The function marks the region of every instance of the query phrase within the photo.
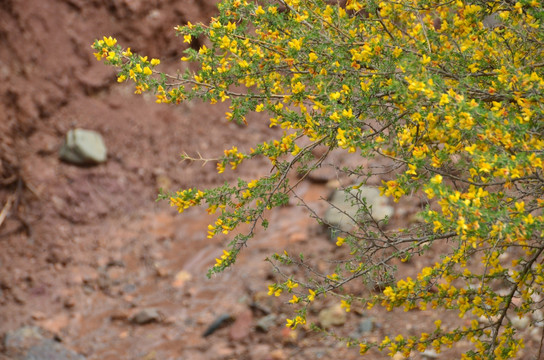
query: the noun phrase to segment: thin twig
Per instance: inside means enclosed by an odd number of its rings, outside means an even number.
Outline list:
[[[8,198],[3,208],[0,212],[0,227],[1,227],[8,214],[15,199],[15,195],[11,194]]]

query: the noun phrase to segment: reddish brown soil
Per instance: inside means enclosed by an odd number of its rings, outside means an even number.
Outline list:
[[[298,252],[302,249],[315,258],[329,258],[335,247],[300,208],[291,206],[272,212],[269,232],[260,232],[234,268],[209,280],[204,275],[229,239],[206,240],[206,226],[211,220],[198,208],[179,215],[164,202],[155,202],[159,186],[169,189],[210,186],[240,177],[253,178],[269,170],[264,162],[241,168],[239,172],[218,176],[212,163],[207,165],[180,163],[178,154],[187,151],[213,157],[234,144],[246,149],[271,134],[264,121],[252,120],[247,128],[226,122],[222,107],[193,103],[175,107],[154,104],[153,98],[134,95],[132,88],[117,84],[113,70],[96,61],[89,44],[106,33],[134,51],[162,59],[162,70],[176,72],[183,49],[182,40],[174,36],[173,26],[187,22],[206,22],[215,12],[214,1],[178,0],[31,0],[25,1],[5,0],[0,3],[0,191],[0,208],[12,204],[7,217],[0,225],[0,335],[26,324],[39,325],[62,339],[64,345],[92,359],[357,359],[357,351],[302,329],[290,333],[283,325],[289,310],[285,299],[272,299],[262,295],[275,276],[265,257],[284,248]],[[93,167],[78,167],[59,161],[57,152],[65,133],[76,126],[97,131],[104,136],[109,154],[107,163]],[[417,333],[424,317],[430,322],[442,315],[418,312],[396,314],[375,310],[361,313],[351,312],[341,334],[350,334],[363,317],[374,316],[378,327],[366,336],[375,339],[400,332]],[[248,311],[253,300],[279,315],[268,333],[257,332],[253,325],[263,315],[262,310]],[[162,315],[157,323],[136,326],[127,319],[144,308],[156,308]],[[206,338],[200,336],[215,319],[227,312],[239,320]],[[299,193],[314,203],[329,190],[323,185],[304,183]],[[405,266],[412,274],[421,262],[416,262]],[[409,218],[411,208],[401,216]]]

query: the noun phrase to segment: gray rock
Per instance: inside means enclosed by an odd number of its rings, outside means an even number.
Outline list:
[[[259,319],[256,324],[256,329],[262,332],[268,332],[272,327],[276,325],[277,315],[273,314],[270,314]]]
[[[95,131],[80,129],[69,130],[66,136],[59,152],[59,157],[63,160],[67,162],[79,165],[90,165],[105,162],[107,158],[107,150],[103,139],[101,135]]]
[[[374,322],[374,318],[370,317],[371,318],[366,318],[361,321],[358,326],[358,331],[360,334],[364,334],[372,332],[375,326]]]
[[[378,323],[376,323],[376,319],[372,317],[368,317],[361,320],[358,325],[356,329],[349,335],[354,338],[359,338],[362,336],[367,335],[376,329],[380,327]]]
[[[13,357],[22,356],[30,348],[38,344],[42,341],[45,340],[44,333],[39,327],[33,326],[25,326],[16,330],[8,332],[4,337],[4,347],[7,354]]]
[[[31,326],[25,326],[7,333],[4,338],[4,343],[5,353],[10,359],[17,360],[85,360],[85,357],[71,350],[66,348],[61,344],[53,340],[45,337],[46,332],[39,327]]]
[[[65,348],[59,343],[49,339],[46,339],[37,345],[30,348],[23,360],[84,360],[85,357],[71,350]]]
[[[161,319],[161,315],[157,309],[151,308],[147,308],[149,309],[144,309],[131,316],[129,320],[133,323],[140,325],[142,325],[154,322],[159,322]]]
[[[326,211],[324,219],[326,223],[342,232],[347,232],[355,228],[358,221],[362,221],[367,214],[358,214],[359,209],[365,202],[370,214],[374,220],[379,221],[383,220],[387,217],[391,217],[394,211],[392,206],[390,206],[387,197],[381,196],[377,188],[363,186],[358,189],[353,189],[348,192],[341,190],[336,190],[331,197],[329,209]]]

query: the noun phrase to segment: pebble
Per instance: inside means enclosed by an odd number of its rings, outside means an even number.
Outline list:
[[[174,280],[171,285],[176,288],[181,288],[186,282],[191,280],[192,279],[192,275],[188,272],[184,270],[181,270],[175,275]]]
[[[135,324],[142,325],[148,324],[154,322],[159,322],[161,319],[161,315],[157,309],[151,308],[147,308],[149,309],[144,309],[136,313],[128,319],[133,323]]]
[[[319,322],[323,328],[327,329],[336,326],[340,326],[344,324],[347,319],[347,315],[344,309],[338,304],[331,307],[326,308],[320,311],[318,315]]]
[[[281,331],[281,335],[282,343],[286,345],[292,345],[296,344],[299,336],[298,334],[298,330],[294,330],[286,327],[283,327]]]
[[[82,129],[73,129],[68,132],[60,149],[59,154],[60,159],[73,164],[80,165],[89,165],[102,163],[106,161],[107,157],[107,150],[103,139],[100,134],[94,131]]]
[[[516,328],[520,330],[524,330],[525,329],[529,326],[530,322],[529,316],[528,315],[520,318],[517,316],[513,316],[511,320],[512,325]]]
[[[277,315],[273,314],[269,314],[269,315],[263,317],[258,320],[256,324],[256,328],[257,330],[265,333],[269,331],[272,327],[276,325]]]
[[[544,317],[544,313],[542,310],[536,309],[532,314],[532,319],[536,321],[536,326],[541,327],[543,326]]]
[[[529,333],[531,337],[534,341],[540,341],[540,340],[542,337],[542,329],[537,327],[532,327]]]
[[[375,325],[374,322],[374,318],[369,317],[371,318],[366,318],[364,319],[359,323],[358,330],[360,334],[364,334],[369,333],[373,331]]]
[[[270,359],[275,360],[285,360],[287,359],[287,355],[286,355],[284,350],[282,349],[276,349],[271,352],[270,353]]]
[[[208,327],[202,335],[204,337],[210,336],[212,334],[219,329],[231,323],[235,320],[234,319],[230,314],[222,314],[213,321]]]
[[[426,349],[425,351],[421,353],[421,356],[426,360],[433,359],[437,359],[439,358],[439,354],[433,349]]]

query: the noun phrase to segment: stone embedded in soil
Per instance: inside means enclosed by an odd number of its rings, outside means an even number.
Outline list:
[[[212,334],[216,331],[230,324],[234,321],[234,318],[229,314],[223,314],[219,316],[208,326],[208,327],[201,336],[205,337],[209,336]]]
[[[421,353],[422,358],[426,360],[438,359],[439,358],[439,354],[434,350],[432,349],[428,349]]]
[[[13,356],[25,351],[31,347],[37,344],[45,339],[43,334],[43,330],[38,327],[34,326],[25,326],[16,330],[8,332],[4,337],[4,348],[7,354]]]
[[[71,350],[65,348],[59,343],[49,339],[46,339],[37,345],[29,349],[29,350],[23,360],[84,360],[85,357]]]
[[[284,350],[282,349],[276,349],[269,353],[269,359],[276,360],[285,360],[287,359],[287,355],[286,355]]]
[[[320,311],[318,315],[319,322],[322,327],[326,329],[330,328],[334,326],[340,326],[344,324],[347,319],[347,315],[345,311],[339,304],[326,308]]]
[[[295,345],[298,339],[298,330],[294,330],[290,328],[284,327],[283,327],[281,331],[281,335],[282,343],[286,345]]]
[[[59,152],[59,155],[61,159],[67,162],[79,165],[87,165],[98,164],[106,161],[107,157],[107,150],[103,139],[101,135],[94,131],[82,129],[75,129],[69,131],[66,136]]]
[[[192,279],[192,275],[188,272],[184,270],[181,270],[175,275],[174,280],[171,285],[176,288],[181,288],[186,282],[191,280]]]
[[[84,360],[85,357],[65,347],[59,343],[45,337],[45,331],[38,327],[34,326],[25,326],[16,330],[8,332],[4,338],[4,350],[9,359],[16,360]]]
[[[336,190],[331,197],[329,209],[326,211],[324,219],[326,224],[330,224],[331,228],[344,232],[348,232],[356,226],[356,222],[364,219],[366,215],[358,212],[362,204],[363,198],[373,219],[377,221],[381,221],[393,215],[394,209],[388,203],[388,199],[380,194],[377,188],[363,186],[358,189],[353,189],[348,192],[341,190]]]
[[[151,308],[147,308],[149,309],[144,309],[136,313],[132,316],[129,318],[130,322],[131,322],[138,325],[143,325],[148,324],[154,322],[159,322],[161,319],[161,315],[157,309]]]
[[[364,334],[372,332],[375,326],[374,319],[375,318],[369,317],[371,318],[366,318],[361,321],[358,326],[358,331],[360,334]]]
[[[272,327],[276,325],[277,315],[275,314],[270,314],[268,315],[263,317],[258,320],[256,324],[256,329],[259,331],[267,333]]]
[[[512,317],[511,321],[512,325],[513,326],[519,330],[523,330],[527,328],[529,326],[530,322],[529,316],[528,315],[520,318],[517,316]]]

